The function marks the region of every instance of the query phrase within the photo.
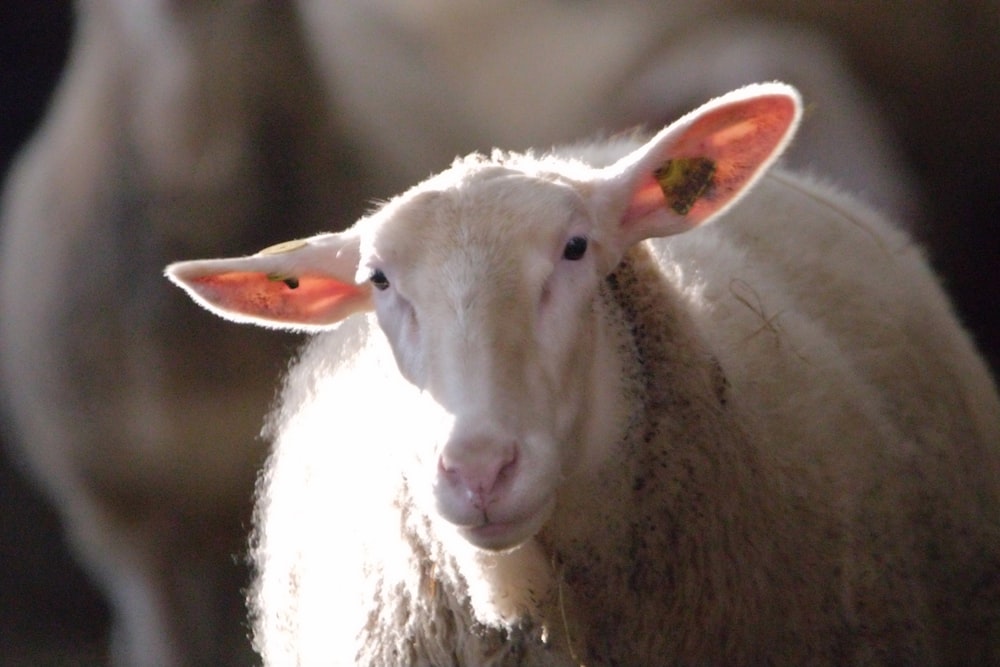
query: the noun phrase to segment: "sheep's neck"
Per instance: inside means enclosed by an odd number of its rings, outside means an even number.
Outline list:
[[[698,631],[665,634],[660,627],[655,638],[635,636],[651,629],[634,626],[647,610],[653,619],[696,618],[713,604],[712,596],[750,594],[725,588],[732,582],[711,581],[711,572],[733,572],[733,566],[715,567],[733,553],[730,541],[751,533],[751,528],[739,525],[748,500],[741,491],[755,486],[743,477],[757,477],[758,467],[743,432],[727,404],[727,386],[723,370],[704,347],[673,286],[668,284],[646,248],[634,248],[609,278],[604,294],[606,305],[630,345],[620,347],[625,358],[623,388],[636,407],[630,423],[603,466],[587,479],[569,481],[552,522],[537,538],[552,559],[558,580],[560,605],[570,643],[584,642],[586,654],[599,661],[630,660],[621,647],[649,641],[677,655],[691,654],[683,643],[698,640]],[[745,564],[751,572],[756,563]]]

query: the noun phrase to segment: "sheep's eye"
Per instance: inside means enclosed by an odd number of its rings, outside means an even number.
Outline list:
[[[581,259],[586,252],[588,246],[588,242],[587,238],[580,236],[574,236],[566,243],[563,254],[563,258],[569,260],[573,261]]]
[[[386,290],[389,286],[389,282],[383,271],[379,269],[374,269],[371,274],[369,279],[372,285],[377,289],[381,291]]]

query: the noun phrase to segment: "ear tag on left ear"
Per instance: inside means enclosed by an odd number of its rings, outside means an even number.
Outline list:
[[[267,247],[258,252],[257,255],[271,255],[287,253],[299,249],[308,245],[308,241],[304,239],[297,239],[283,242]],[[289,288],[293,290],[299,288],[299,281],[297,277],[289,275],[274,273],[266,275],[268,280],[274,282],[282,282]]]
[[[716,169],[715,161],[706,157],[691,157],[687,158],[675,158],[664,162],[662,166],[655,170],[654,175],[663,193],[669,208],[679,215],[686,215],[712,182]]]
[[[290,252],[306,246],[308,245],[308,241],[303,239],[298,239],[296,240],[286,241],[265,248],[256,253],[259,255],[269,255],[280,254]]]

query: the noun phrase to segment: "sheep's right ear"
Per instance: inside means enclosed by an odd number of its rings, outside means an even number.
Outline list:
[[[371,288],[367,282],[360,284],[355,282],[359,259],[359,239],[351,230],[337,234],[326,234],[273,246],[246,257],[178,262],[166,267],[165,275],[184,290],[199,304],[226,319],[276,328],[310,331],[324,330],[355,312],[371,309]]]
[[[799,123],[802,106],[797,90],[785,84],[772,83],[748,86],[711,101],[686,115],[660,132],[644,145],[604,170],[592,190],[603,219],[616,228],[606,230],[621,251],[642,239],[684,232],[719,216],[745,194],[787,146]]]

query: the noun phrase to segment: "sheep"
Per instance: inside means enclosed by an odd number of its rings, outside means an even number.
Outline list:
[[[187,315],[187,300],[159,280],[159,268],[179,253],[216,253],[235,244],[250,250],[290,234],[305,234],[341,211],[345,225],[356,216],[333,200],[352,196],[354,175],[328,125],[328,112],[317,95],[293,10],[269,3],[90,0],[79,3],[72,54],[47,118],[10,171],[4,186],[0,243],[0,375],[4,397],[4,431],[19,461],[60,513],[69,547],[107,598],[111,613],[110,660],[123,666],[248,665],[255,657],[245,629],[246,537],[251,520],[254,482],[267,451],[257,434],[289,345],[257,331],[230,330]],[[68,637],[49,638],[50,650],[63,649]],[[257,383],[240,377],[255,369]]]
[[[562,665],[655,664],[984,664],[1000,661],[1000,401],[993,381],[913,240],[864,205],[820,183],[773,166],[799,125],[802,104],[795,88],[772,82],[742,88],[699,107],[647,140],[631,135],[554,152],[473,154],[377,208],[348,230],[281,244],[250,257],[174,262],[165,274],[200,304],[231,321],[317,333],[301,352],[266,428],[274,447],[259,484],[254,556],[259,576],[250,595],[257,647],[268,664]]]

